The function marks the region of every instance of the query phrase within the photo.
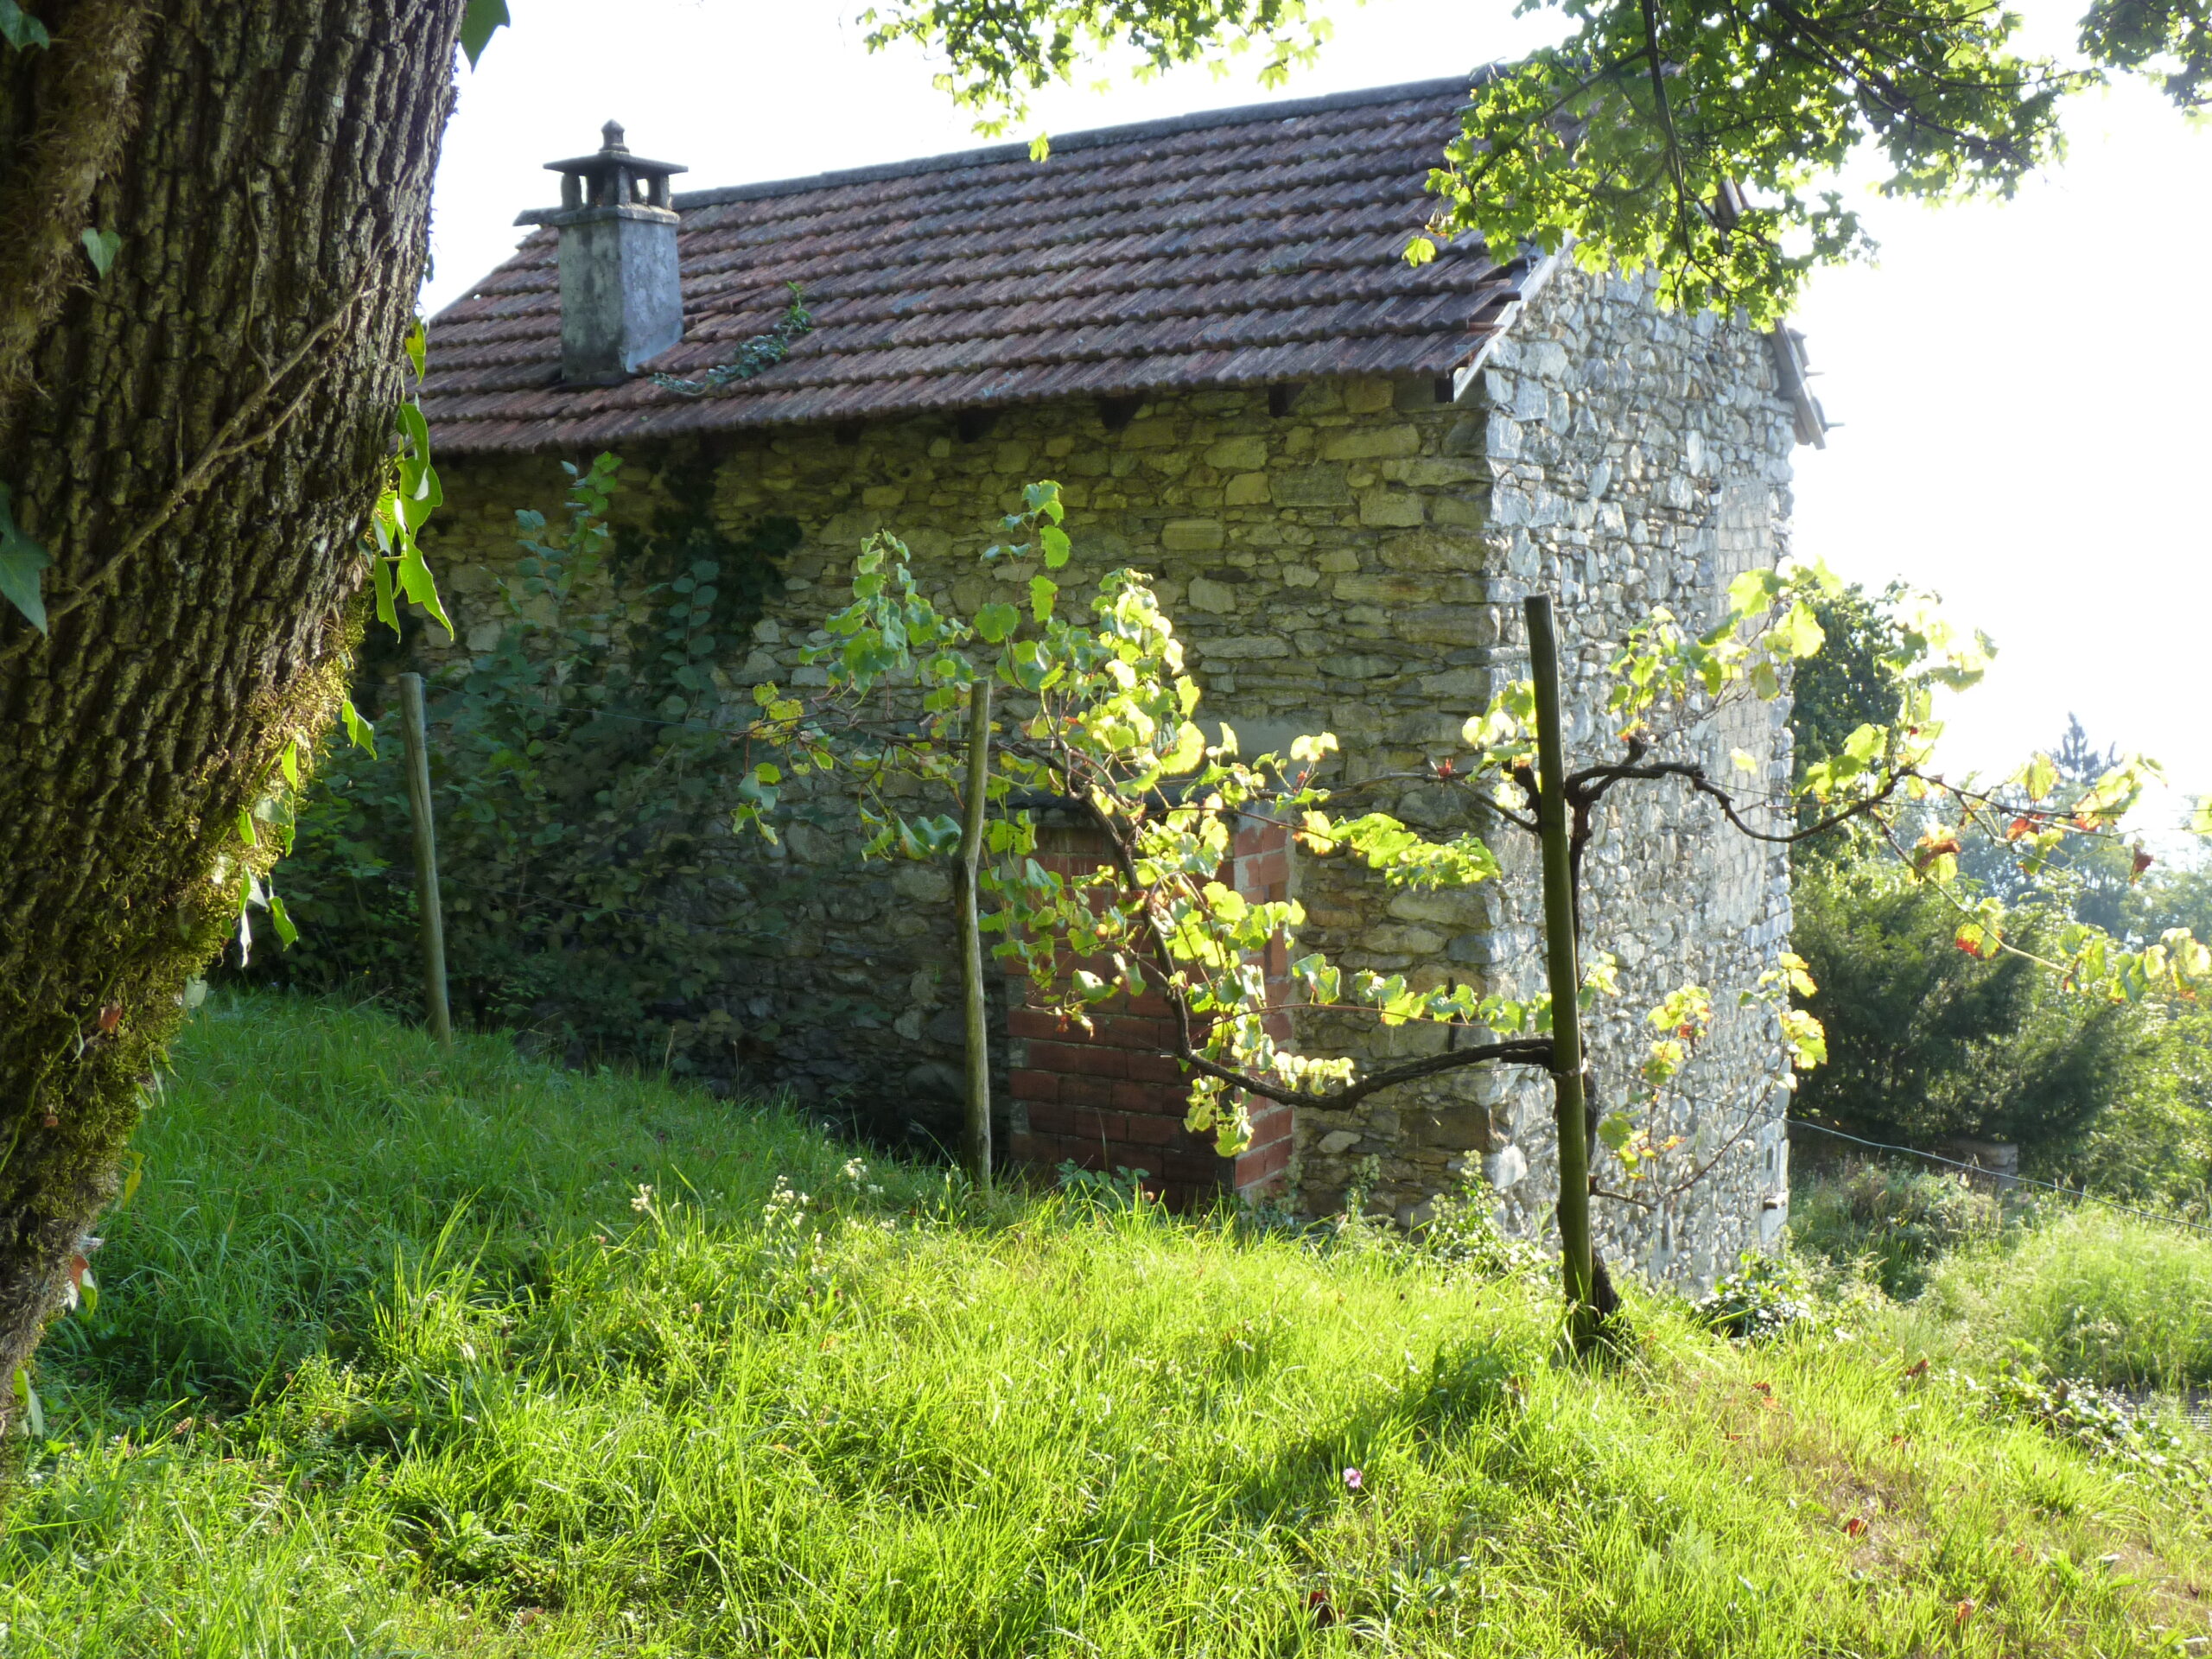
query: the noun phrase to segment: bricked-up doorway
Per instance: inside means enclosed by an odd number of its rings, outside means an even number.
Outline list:
[[[1252,1198],[1281,1183],[1293,1153],[1292,1109],[1263,1100],[1252,1102],[1253,1142],[1235,1159],[1217,1156],[1210,1136],[1196,1136],[1184,1128],[1186,1077],[1175,1058],[1170,1007],[1156,992],[1135,999],[1121,993],[1093,1007],[1091,1033],[1039,1008],[1015,1002],[1009,1011],[1009,1160],[1050,1171],[1070,1160],[1087,1169],[1131,1168],[1150,1172],[1145,1185],[1177,1207],[1203,1205],[1224,1192]],[[1222,879],[1251,901],[1287,898],[1291,871],[1288,830],[1280,823],[1249,817],[1240,822]],[[1106,838],[1094,826],[1046,820],[1039,829],[1038,862],[1062,876],[1082,876],[1109,862]],[[1289,1040],[1287,946],[1278,938],[1265,954],[1273,1036]]]

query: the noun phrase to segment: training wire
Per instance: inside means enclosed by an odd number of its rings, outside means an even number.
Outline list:
[[[1983,1165],[1949,1158],[1916,1148],[1866,1139],[1816,1123],[1792,1118],[1785,1121],[1792,1128],[1803,1128],[1868,1147],[1913,1156],[1981,1175],[2001,1184],[2037,1187],[2077,1201],[2089,1203],[2140,1219],[2184,1229],[2201,1235],[2212,1236],[2212,1229],[2175,1216],[2130,1208],[2087,1192],[2024,1176],[2000,1174]]]

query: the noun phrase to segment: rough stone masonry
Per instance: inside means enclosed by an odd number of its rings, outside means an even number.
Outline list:
[[[818,682],[798,655],[828,613],[849,601],[851,559],[866,534],[887,527],[908,541],[939,604],[1019,603],[1030,569],[983,566],[977,555],[1026,482],[1049,476],[1063,483],[1076,550],[1065,604],[1084,604],[1098,575],[1122,563],[1153,572],[1205,689],[1205,714],[1236,725],[1249,752],[1325,728],[1344,745],[1337,782],[1415,770],[1460,751],[1459,725],[1526,665],[1517,612],[1526,593],[1548,588],[1560,604],[1576,740],[1589,741],[1604,669],[1626,628],[1662,606],[1695,624],[1713,616],[1728,578],[1784,550],[1792,425],[1764,340],[1735,323],[1660,313],[1643,283],[1586,276],[1562,261],[1528,283],[1519,314],[1455,404],[1448,379],[1325,377],[1292,389],[1207,388],[1150,397],[1117,422],[1091,397],[1001,408],[986,429],[938,414],[617,444],[632,487],[620,510],[646,512],[645,476],[683,461],[715,466],[716,518],[734,534],[774,512],[804,528],[743,654],[717,674],[734,712],[757,681]],[[1731,834],[1711,808],[1660,784],[1609,796],[1586,869],[1586,947],[1620,957],[1624,995],[1602,1008],[1592,1039],[1602,1090],[1617,1097],[1644,1042],[1641,1013],[1685,979],[1713,988],[1717,1029],[1654,1135],[1687,1137],[1669,1166],[1687,1169],[1732,1141],[1699,1186],[1649,1211],[1615,1201],[1596,1205],[1606,1251],[1663,1278],[1703,1281],[1777,1231],[1784,1213],[1786,1071],[1770,1015],[1737,1011],[1732,995],[1772,963],[1790,924],[1783,854]],[[785,1032],[768,1076],[818,1097],[865,1090],[944,1091],[959,1066],[947,880],[928,865],[857,865],[852,839],[801,825],[763,860],[804,867],[810,897],[774,956],[710,1000],[748,1020],[774,1017]],[[1541,1233],[1553,1194],[1548,1089],[1541,1075],[1462,1071],[1338,1112],[1299,1115],[1289,1198],[1306,1211],[1327,1211],[1357,1179],[1376,1208],[1414,1223],[1437,1192],[1478,1173],[1512,1228]],[[1460,892],[1391,894],[1338,859],[1296,858],[1291,884],[1311,917],[1307,938],[1350,966],[1510,991],[1539,982],[1532,850],[1491,820],[1508,880]],[[556,504],[563,485],[552,455],[479,454],[450,461],[435,548],[462,632],[457,657],[496,638],[495,575],[514,557],[513,509]],[[1735,748],[1758,757],[1774,788],[1787,784],[1788,736],[1780,707],[1737,713],[1689,740],[1720,776]],[[1378,1058],[1444,1040],[1441,1032],[1319,1023],[1305,1033],[1318,1047]],[[1377,802],[1437,832],[1468,821],[1462,791],[1414,785]],[[806,1010],[830,997],[848,1014],[810,1026]]]

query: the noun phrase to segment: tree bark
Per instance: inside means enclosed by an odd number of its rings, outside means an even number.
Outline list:
[[[22,528],[48,550],[48,637],[0,601],[0,1382],[29,1356],[102,1205],[186,985],[231,931],[247,863],[238,816],[270,789],[283,746],[320,733],[338,706],[366,565],[358,546],[405,385],[402,344],[423,264],[429,182],[450,100],[461,0],[39,0],[50,49],[0,53],[0,472]],[[104,279],[78,245],[87,227],[118,232],[120,249]]]

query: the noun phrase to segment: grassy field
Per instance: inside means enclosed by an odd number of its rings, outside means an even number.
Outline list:
[[[791,1118],[620,1078],[569,1076],[524,1063],[494,1039],[442,1051],[378,1015],[261,997],[213,1002],[194,1020],[143,1135],[144,1184],[109,1229],[98,1309],[58,1327],[41,1367],[47,1437],[23,1448],[0,1548],[0,1651],[9,1655],[1364,1656],[2174,1654],[2212,1651],[2212,1506],[2190,1482],[2084,1447],[1949,1372],[2053,1315],[2067,1272],[2140,1277],[2125,1242],[2052,1239],[2012,1293],[1987,1273],[1901,1309],[1868,1300],[1780,1341],[1732,1345],[1657,1298],[1637,1305],[1634,1352],[1595,1373],[1556,1363],[1549,1285],[1478,1249],[1417,1249],[1359,1231],[1324,1240],[1162,1217],[1103,1194],[973,1201],[940,1172],[870,1166]],[[2197,1363],[2202,1300],[2150,1343],[2160,1365]],[[2076,1349],[2126,1353],[2126,1332]]]

